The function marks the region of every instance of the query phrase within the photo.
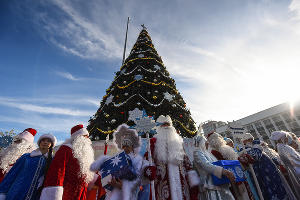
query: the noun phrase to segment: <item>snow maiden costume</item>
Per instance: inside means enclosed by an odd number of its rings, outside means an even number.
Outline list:
[[[114,135],[114,142],[118,149],[121,151],[124,146],[130,146],[135,150],[127,154],[130,158],[132,162],[132,165],[138,177],[131,181],[124,179],[121,180],[122,184],[121,188],[114,187],[112,191],[107,190],[106,199],[111,200],[136,200],[138,196],[139,188],[142,184],[142,181],[147,179],[144,173],[145,170],[148,169],[149,163],[147,160],[145,160],[136,152],[140,146],[140,140],[135,130],[129,129],[127,125],[123,124],[118,127],[118,128]],[[103,163],[111,157],[109,156],[102,156],[91,165],[91,170],[95,172],[99,170]]]
[[[35,133],[36,135],[36,130],[31,128],[27,128],[21,133],[20,133],[14,138],[14,142],[0,153],[0,184],[3,179],[5,175],[6,174],[7,174],[16,161],[16,160],[20,158],[23,154],[32,152],[35,148],[35,145],[33,144]]]
[[[282,161],[287,172],[287,179],[297,199],[300,199],[300,154],[292,147],[287,144],[292,141],[291,137],[288,132],[282,131],[276,131],[271,133],[271,139],[275,141],[277,144],[277,148],[280,158]]]
[[[218,160],[211,154],[211,153],[207,151],[205,146],[206,138],[203,136],[196,136],[195,141],[195,146],[197,147],[193,154],[194,156],[194,166],[199,176],[199,198],[197,199],[216,200],[234,200],[234,198],[230,190],[228,185],[215,186],[213,183],[212,178],[212,174],[220,178],[222,177],[222,172],[223,168],[219,166],[214,165],[211,163]]]
[[[44,177],[47,157],[52,155],[42,154],[40,150],[38,149],[31,152],[32,153],[27,153],[20,157],[5,177],[0,186],[0,200],[38,200],[39,196],[38,195],[38,188],[42,186],[43,179]],[[52,146],[54,146],[56,142],[56,138],[53,135],[47,134],[41,136],[42,139],[49,138],[52,142]]]
[[[92,144],[89,138],[86,138],[89,134],[87,130],[81,125],[76,125],[71,130],[71,139],[62,144],[58,151],[57,151],[48,171],[44,184],[44,188],[42,192],[40,200],[86,200],[86,196],[88,183],[92,181],[94,177],[94,173],[89,170],[91,164],[94,160],[94,152],[91,145]]]

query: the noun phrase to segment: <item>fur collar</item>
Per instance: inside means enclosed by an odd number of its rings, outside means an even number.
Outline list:
[[[30,153],[30,157],[42,156],[42,155],[47,158],[48,157],[48,153],[47,153],[43,155],[39,149],[37,149],[35,150]]]
[[[72,143],[73,139],[69,138],[70,139],[66,139],[65,142],[60,146],[64,145],[67,146],[72,149]]]

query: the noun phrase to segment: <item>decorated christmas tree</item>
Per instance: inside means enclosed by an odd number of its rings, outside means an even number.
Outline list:
[[[169,115],[172,119],[174,127],[179,130],[182,137],[193,137],[196,133],[195,123],[193,120],[190,112],[187,108],[186,104],[176,87],[175,81],[170,77],[169,73],[164,65],[162,60],[155,49],[151,39],[144,25],[140,34],[129,55],[117,73],[113,81],[103,97],[100,107],[95,114],[89,121],[88,129],[92,140],[102,140],[106,138],[107,134],[112,134],[119,125],[125,123],[131,126],[135,124],[135,117],[139,117],[143,113],[142,111],[146,112],[148,116],[152,116],[155,120],[161,115]]]

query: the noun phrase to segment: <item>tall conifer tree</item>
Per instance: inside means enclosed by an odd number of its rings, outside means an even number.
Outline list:
[[[151,38],[144,27],[140,33],[137,40],[123,65],[117,73],[109,88],[106,90],[106,94],[103,98],[99,108],[95,114],[89,121],[88,129],[92,140],[102,140],[106,138],[107,134],[112,134],[120,124],[125,123],[130,126],[135,124],[132,120],[129,120],[129,112],[137,109],[146,111],[147,115],[152,116],[156,119],[161,115],[169,115],[172,119],[174,127],[179,130],[182,137],[193,137],[196,133],[195,123],[192,118],[189,110],[187,109],[186,104],[176,87],[175,81],[170,76],[160,57],[154,47]]]

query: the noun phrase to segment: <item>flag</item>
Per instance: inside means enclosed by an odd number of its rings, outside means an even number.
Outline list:
[[[101,175],[102,179],[101,178],[102,186],[107,189],[110,190],[114,189],[109,185],[110,180],[111,182],[112,177],[122,179],[130,180],[134,180],[137,176],[133,166],[132,167],[132,162],[130,158],[125,152],[122,152],[105,161],[101,166],[99,171]]]

